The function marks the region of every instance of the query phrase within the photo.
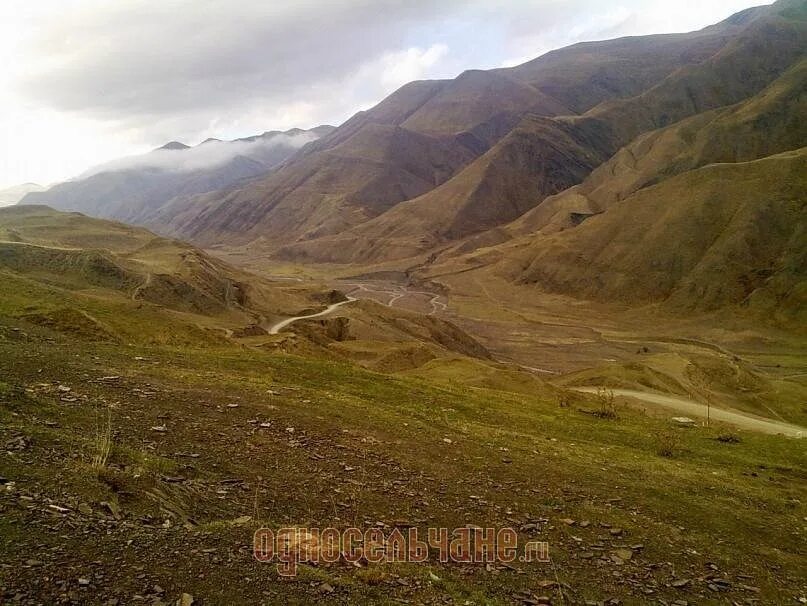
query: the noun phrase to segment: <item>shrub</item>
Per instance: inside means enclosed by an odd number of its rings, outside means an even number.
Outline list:
[[[598,407],[594,414],[600,418],[609,419],[616,419],[617,417],[615,401],[615,395],[613,391],[604,387],[600,387],[598,390],[596,395]]]
[[[673,430],[657,431],[655,437],[657,454],[662,457],[671,458],[675,456],[679,449],[680,439],[679,435]]]

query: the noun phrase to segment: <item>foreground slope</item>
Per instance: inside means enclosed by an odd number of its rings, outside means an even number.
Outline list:
[[[559,392],[536,382],[520,394],[497,389],[513,376],[496,377],[490,367],[466,366],[477,386],[461,385],[463,374],[449,373],[443,381],[384,375],[341,362],[287,355],[226,340],[157,341],[137,336],[156,328],[177,331],[180,320],[86,292],[70,291],[4,269],[0,287],[0,544],[6,565],[0,571],[0,595],[4,602],[97,604],[177,601],[184,592],[201,604],[308,603],[584,603],[588,601],[632,604],[755,600],[780,604],[807,593],[803,572],[806,459],[801,441],[713,427],[679,428],[664,419],[589,395]],[[548,541],[551,561],[478,564],[368,564],[302,565],[297,578],[281,580],[274,567],[252,559],[252,535],[258,527],[412,528],[469,526],[515,528],[521,550],[528,540]],[[131,327],[125,339],[90,338],[41,321],[32,313],[56,298],[89,308],[104,324]],[[757,557],[747,558],[751,541]]]

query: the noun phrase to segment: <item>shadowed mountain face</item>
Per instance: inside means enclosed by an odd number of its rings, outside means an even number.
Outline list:
[[[295,129],[284,132],[272,131],[256,136],[228,142],[210,139],[195,147],[190,147],[180,142],[172,141],[145,155],[117,160],[90,170],[76,179],[56,185],[46,191],[34,193],[22,198],[22,204],[46,204],[58,209],[84,212],[99,217],[116,219],[138,224],[148,224],[150,217],[175,198],[217,190],[265,174],[278,166],[305,145],[330,132],[332,127],[323,126],[307,131]]]

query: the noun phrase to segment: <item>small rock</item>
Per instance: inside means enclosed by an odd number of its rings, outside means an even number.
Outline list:
[[[90,580],[85,578],[79,578],[78,581],[78,585],[81,586],[89,586],[90,584]]]
[[[190,594],[184,592],[176,602],[175,606],[192,606],[195,602],[194,597]]]
[[[671,586],[677,588],[682,588],[687,586],[691,583],[691,579],[676,579],[671,582]]]
[[[328,593],[329,594],[334,592],[334,587],[328,583],[327,582],[320,585],[319,590],[324,593]]]
[[[633,551],[626,549],[616,549],[613,553],[623,561],[630,561],[633,556]]]

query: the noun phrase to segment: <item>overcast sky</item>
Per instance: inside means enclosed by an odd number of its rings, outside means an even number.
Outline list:
[[[465,69],[514,65],[575,42],[629,35],[696,30],[764,0],[505,0],[497,2],[478,0],[21,0],[0,0],[0,188],[28,181],[46,184],[78,175],[91,166],[121,156],[141,153],[174,139],[193,145],[208,137],[235,138],[270,130],[340,123],[360,109],[366,109],[403,84],[414,79],[453,77]]]

